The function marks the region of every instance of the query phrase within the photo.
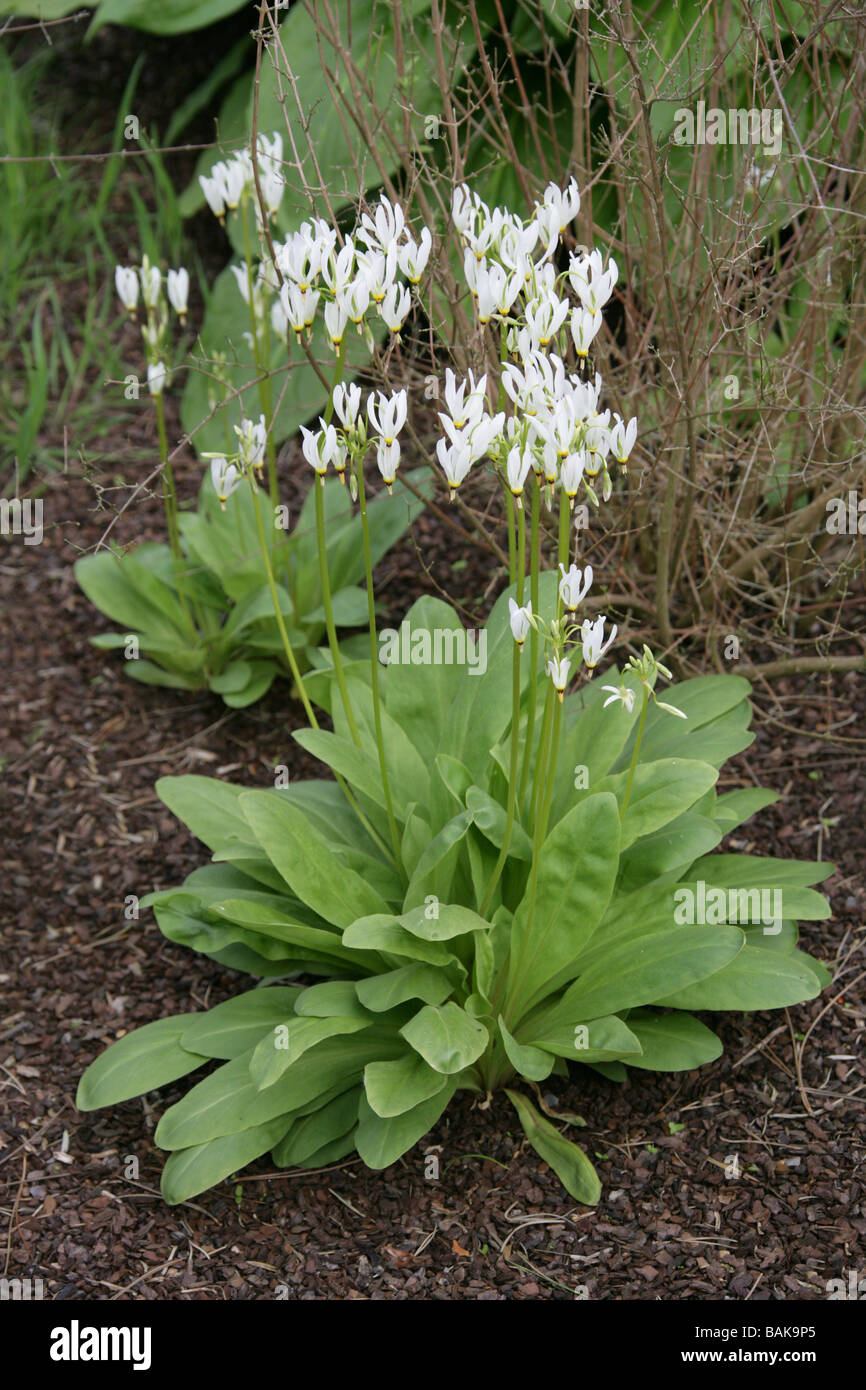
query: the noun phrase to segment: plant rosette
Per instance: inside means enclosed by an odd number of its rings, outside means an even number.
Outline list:
[[[296,782],[280,789],[248,790],[198,776],[169,777],[157,784],[162,800],[212,852],[213,862],[148,900],[166,937],[261,979],[259,986],[206,1012],[161,1019],[123,1037],[86,1069],[76,1102],[83,1111],[116,1104],[213,1066],[159,1121],[155,1142],[169,1153],[161,1184],[167,1202],[185,1202],[269,1151],[277,1167],[317,1168],[357,1152],[372,1170],[390,1166],[433,1128],[457,1092],[507,1091],[529,1142],[577,1202],[594,1204],[601,1182],[584,1151],[535,1108],[523,1085],[590,1069],[617,1083],[634,1071],[687,1071],[717,1060],[723,1044],[694,1011],[753,1011],[791,1006],[815,997],[831,980],[824,966],[797,948],[798,922],[828,917],[828,903],[813,887],[833,866],[716,851],[727,834],[778,797],[759,788],[717,793],[721,765],[751,742],[749,684],[737,676],[703,676],[671,687],[672,711],[645,697],[657,672],[639,661],[588,681],[558,700],[541,649],[535,659],[515,641],[509,590],[499,598],[482,633],[485,663],[435,658],[461,649],[462,624],[448,604],[424,597],[410,609],[411,655],[379,669],[379,712],[372,698],[370,657],[344,665],[359,739],[352,739],[331,668],[304,677],[311,698],[331,713],[334,729],[298,731],[295,739],[339,778]],[[552,628],[560,602],[554,575],[541,575],[536,620]],[[510,759],[514,746],[529,759],[524,789],[511,794]],[[376,720],[388,749],[389,793],[387,805],[377,761]],[[561,719],[529,720],[545,690]]]

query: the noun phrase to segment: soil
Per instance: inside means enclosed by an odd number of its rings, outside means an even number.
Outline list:
[[[604,1185],[597,1209],[579,1208],[526,1144],[507,1099],[458,1099],[423,1143],[383,1174],[349,1161],[315,1173],[274,1172],[266,1160],[190,1203],[169,1209],[158,1192],[162,1158],[151,1140],[159,1110],[183,1094],[182,1084],[105,1112],[79,1114],[73,1098],[81,1071],[113,1038],[149,1020],[218,1003],[248,986],[248,979],[164,940],[150,913],[126,921],[125,900],[179,882],[207,854],[161,805],[152,787],[159,776],[193,771],[255,786],[271,783],[278,763],[300,778],[320,771],[290,737],[305,721],[281,682],[248,711],[228,711],[218,699],[139,686],[125,677],[117,656],[96,652],[86,639],[105,626],[74,583],[71,565],[97,541],[131,485],[124,459],[155,448],[155,422],[146,406],[130,417],[111,464],[85,476],[78,464],[45,481],[45,537],[38,547],[10,537],[0,552],[0,642],[6,675],[0,693],[4,889],[0,1087],[0,1276],[39,1277],[52,1300],[500,1299],[825,1299],[827,1281],[857,1267],[866,1234],[863,1107],[866,1087],[861,1045],[865,1008],[862,861],[863,682],[854,675],[794,678],[755,691],[757,741],[725,769],[724,787],[762,784],[784,793],[781,801],[738,832],[729,848],[833,861],[838,869],[827,885],[834,916],[804,928],[804,946],[837,972],[823,997],[788,1012],[713,1017],[726,1049],[721,1061],[688,1075],[638,1075],[621,1087],[580,1072],[542,1087],[549,1109],[577,1112],[586,1123],[575,1135],[593,1157]],[[492,565],[428,513],[380,567],[376,585],[394,622],[421,592],[445,591],[471,615],[487,607]],[[122,543],[162,534],[161,503],[146,492],[120,517],[113,535]],[[284,499],[291,501],[308,479],[290,450],[283,464]],[[177,468],[180,495],[194,496],[201,467],[189,456]]]

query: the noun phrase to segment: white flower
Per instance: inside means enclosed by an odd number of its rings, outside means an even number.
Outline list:
[[[583,572],[573,563],[567,572],[563,563],[559,565],[562,576],[559,586],[559,593],[565,606],[569,611],[574,612],[588,593],[593,579],[593,571],[590,565]]]
[[[484,263],[478,267],[476,275],[476,291],[479,319],[482,325],[487,323],[494,314],[502,316],[507,315],[522,287],[522,276],[516,273],[509,276],[505,268],[497,264],[488,265]]]
[[[314,432],[301,425],[303,455],[320,477],[326,473],[329,463],[336,459],[338,452],[338,443],[335,426],[331,425],[326,426],[320,417],[320,430]]]
[[[626,464],[635,442],[637,434],[637,417],[632,417],[626,426],[619,416],[615,416],[616,423],[610,433],[610,449],[617,461],[622,465]]]
[[[428,262],[432,246],[432,238],[430,230],[425,226],[422,230],[419,245],[409,238],[404,246],[399,249],[398,254],[399,267],[411,284],[416,286],[419,282]]]
[[[586,467],[587,457],[583,449],[568,455],[561,464],[560,479],[564,491],[571,501],[577,495]]]
[[[531,601],[520,607],[512,596],[509,600],[509,618],[512,634],[517,645],[522,647],[530,627],[534,626]]]
[[[139,282],[138,275],[135,269],[131,267],[123,267],[118,265],[115,269],[115,284],[118,295],[124,308],[131,314],[135,312],[137,305],[139,293]]]
[[[605,685],[600,688],[606,692],[611,692],[604,702],[604,707],[619,701],[630,715],[633,711],[635,702],[635,693],[630,687]]]
[[[407,393],[405,388],[388,397],[382,392],[370,393],[367,403],[368,416],[373,427],[387,447],[392,445],[407,419]],[[374,399],[374,395],[378,397],[378,406]]]
[[[509,487],[513,495],[520,500],[522,494],[525,481],[532,463],[532,452],[528,449],[522,451],[515,445],[508,453],[506,465],[506,471]]]
[[[526,328],[541,347],[546,347],[562,326],[568,314],[569,306],[567,301],[558,299],[557,295],[542,295],[526,305]]]
[[[369,306],[370,298],[370,290],[368,282],[363,275],[359,275],[338,295],[337,300],[351,321],[357,325],[361,323]]]
[[[445,439],[440,438],[437,442],[436,451],[439,462],[442,467],[449,485],[452,502],[457,489],[469,472],[473,461],[469,443],[463,442],[449,445]]]
[[[399,333],[411,306],[411,297],[409,292],[405,287],[393,284],[387,292],[383,301],[380,306],[380,314],[386,325],[392,333]]]
[[[572,312],[571,323],[571,331],[576,351],[579,357],[586,357],[590,347],[602,324],[602,316],[599,310],[594,312],[577,306]]]
[[[170,303],[182,321],[186,316],[188,303],[189,281],[188,271],[183,267],[176,270],[169,269],[167,276],[167,295]]]
[[[349,429],[354,427],[357,420],[361,399],[361,388],[356,384],[339,383],[334,389],[332,398],[335,411],[344,428]]]
[[[222,221],[224,217],[226,204],[225,205],[224,182],[216,173],[217,165],[215,165],[210,176],[200,175],[199,182],[208,205],[213,213]]]
[[[343,338],[348,319],[348,314],[344,304],[341,300],[325,304],[324,315],[325,326],[330,339],[334,347],[339,347]]]
[[[571,664],[568,658],[552,658],[547,661],[547,670],[558,693],[560,702],[568,682]]]
[[[321,272],[326,284],[335,296],[341,294],[352,280],[355,272],[356,250],[351,237],[347,237],[339,252],[334,255],[333,247],[327,257],[323,257],[321,265]]]
[[[550,183],[545,190],[543,196],[543,205],[554,210],[559,234],[564,232],[569,223],[573,221],[580,208],[580,196],[577,181],[573,177],[564,190],[560,190],[555,183]]]
[[[617,635],[617,628],[614,624],[606,642],[604,638],[604,630],[606,619],[604,614],[593,622],[586,618],[581,627],[582,652],[584,661],[590,672],[594,670],[602,655],[609,649]]]
[[[223,455],[212,458],[211,465],[211,477],[214,488],[221,505],[221,509],[225,511],[225,502],[241,483],[242,475],[234,464],[229,464]]]
[[[380,439],[377,444],[376,461],[382,477],[390,490],[396,476],[396,472],[400,462],[400,445],[397,439],[390,440]]]
[[[358,256],[360,271],[367,283],[370,298],[380,305],[395,281],[397,269],[397,254],[395,245],[392,243],[386,252],[375,250]]]
[[[257,422],[243,418],[240,426],[233,426],[239,442],[239,455],[241,462],[244,467],[261,470],[263,466],[267,437],[264,414],[261,414]]]
[[[251,169],[248,152],[244,151],[232,160],[222,166],[221,175],[223,186],[223,194],[227,208],[232,210],[236,209],[240,201],[246,186],[251,177]]]
[[[573,288],[578,295],[584,308],[592,312],[600,311],[608,301],[618,277],[618,268],[613,258],[609,259],[607,271],[603,271],[601,253],[595,249],[590,255],[584,254],[571,258],[568,274]]]
[[[164,362],[160,360],[157,364],[149,363],[147,369],[147,380],[149,392],[152,396],[157,397],[161,395],[168,378],[167,370]]]
[[[455,429],[462,430],[469,424],[478,419],[483,414],[487,379],[486,374],[476,383],[471,370],[467,379],[458,388],[455,374],[450,368],[446,368],[445,385],[445,403],[451,417]],[[447,428],[447,417],[440,412],[439,418]],[[466,397],[467,386],[470,392]]]
[[[393,205],[383,194],[372,218],[365,213],[362,218],[359,236],[368,246],[378,246],[384,250],[399,239],[404,230],[405,220],[402,208],[398,205]]]
[[[288,323],[296,334],[300,335],[306,327],[310,326],[314,319],[320,296],[318,291],[301,289],[298,285],[285,279],[280,289],[279,300]]]
[[[147,257],[145,257],[139,272],[143,302],[148,309],[155,309],[158,305],[161,282],[161,273],[158,267],[151,265]]]

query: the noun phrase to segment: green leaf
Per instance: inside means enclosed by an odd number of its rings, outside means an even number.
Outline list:
[[[425,963],[414,963],[386,973],[372,976],[365,980],[359,981],[356,987],[358,999],[365,1008],[377,1013],[382,1013],[412,999],[419,999],[428,1004],[436,1005],[444,1002],[452,992],[454,986],[442,970]]]
[[[249,1075],[259,1090],[270,1087],[305,1053],[326,1039],[356,1033],[370,1026],[370,1020],[366,1018],[331,1016],[326,1018],[296,1017],[275,1026],[256,1045],[249,1063]]]
[[[488,1031],[453,1001],[441,1006],[424,1006],[400,1031],[401,1035],[410,1045],[435,1071],[448,1075],[460,1072],[477,1060],[485,1050],[489,1040]]]
[[[215,779],[197,775],[158,778],[155,787],[157,794],[170,811],[190,829],[193,834],[212,850],[234,842],[251,843],[254,838],[238,804],[243,789]]]
[[[743,1012],[787,1007],[817,997],[823,986],[808,962],[799,952],[784,954],[747,944],[735,959],[709,976],[672,991],[654,1001],[660,1005],[685,1009],[733,1010]]]
[[[125,25],[154,34],[165,35],[181,34],[213,24],[240,9],[244,8],[243,0],[103,0],[98,6],[88,33],[88,38],[105,25],[110,24]]]
[[[551,1054],[530,1045],[518,1043],[509,1032],[502,1017],[498,1016],[498,1024],[507,1056],[517,1072],[528,1080],[541,1081],[549,1077],[554,1065],[554,1058]]]
[[[298,898],[336,926],[346,927],[361,916],[387,911],[387,905],[360,875],[340,864],[324,838],[311,826],[307,817],[287,800],[266,792],[243,792],[240,798],[241,809],[257,840],[274,866]]]
[[[408,1052],[403,1056],[392,1061],[368,1063],[364,1073],[364,1087],[368,1103],[374,1112],[383,1119],[391,1118],[409,1111],[442,1091],[449,1083],[447,1078],[427,1065],[425,1061],[414,1052]]]
[[[290,1117],[284,1115],[246,1130],[173,1152],[164,1166],[161,1182],[162,1195],[169,1206],[181,1203],[216,1185],[262,1155],[281,1139],[290,1123]]]
[[[458,904],[439,903],[429,908],[420,906],[403,913],[394,919],[403,928],[417,938],[430,942],[439,942],[453,939],[466,933],[489,930],[489,923],[473,910]]]
[[[553,1169],[568,1192],[577,1201],[586,1205],[595,1205],[601,1196],[601,1184],[594,1167],[581,1149],[563,1136],[551,1123],[542,1117],[527,1098],[512,1090],[505,1091],[515,1108],[527,1139],[542,1159]]]
[[[181,1045],[180,1039],[189,1025],[192,1015],[179,1015],[149,1023],[122,1037],[99,1056],[86,1070],[79,1083],[75,1104],[79,1110],[87,1111],[118,1103],[146,1093],[176,1080],[201,1066],[208,1058],[190,1051]]]
[[[575,1023],[651,1003],[669,1003],[672,989],[681,990],[721,970],[745,947],[743,933],[731,926],[704,927],[678,927],[658,932],[637,945],[627,942],[611,948],[596,965],[591,966],[565,994],[554,1010],[558,1020]],[[688,1003],[677,1007],[702,1007]]]
[[[300,1017],[326,1018],[335,1017],[352,1017],[369,1020],[369,1013],[361,1004],[357,996],[357,989],[355,980],[333,980],[307,987],[301,991],[295,1007],[296,1015]]]
[[[509,964],[507,1017],[519,1018],[530,1002],[556,974],[575,960],[601,920],[611,896],[619,863],[619,813],[615,797],[600,792],[580,801],[548,835],[540,851],[534,909],[531,882],[515,914]]]
[[[404,1049],[398,1037],[370,1031],[362,1039],[354,1036],[329,1038],[303,1055],[273,1086],[258,1091],[249,1074],[250,1052],[226,1064],[196,1086],[180,1101],[165,1112],[157,1128],[155,1140],[161,1147],[171,1149],[184,1148],[263,1123],[279,1115],[298,1110],[338,1087],[341,1091],[359,1081],[369,1060],[384,1060],[400,1055]]]
[[[384,1118],[375,1113],[364,1095],[359,1102],[359,1120],[355,1143],[359,1154],[368,1167],[377,1170],[386,1168],[416,1144],[433,1126],[446,1108],[456,1088],[456,1078],[447,1078],[441,1090],[411,1109],[392,1117]]]
[[[639,1057],[625,1059],[630,1066],[649,1071],[688,1071],[715,1060],[724,1052],[722,1042],[713,1032],[689,1014],[676,1012],[662,1015],[641,1011],[633,1011],[629,1014],[628,1025],[640,1042],[642,1053]]]
[[[357,1123],[359,1102],[362,1092],[360,1087],[353,1087],[332,1099],[326,1104],[294,1122],[286,1135],[274,1150],[273,1157],[277,1167],[299,1167],[308,1163],[324,1149],[329,1149],[349,1134],[353,1134]]]
[[[409,959],[423,961],[433,965],[446,966],[455,959],[445,945],[437,941],[424,940],[406,929],[394,915],[374,914],[357,920],[344,931],[343,938],[344,944],[354,949],[377,950]]]
[[[636,1036],[618,1015],[604,1016],[577,1024],[563,1016],[568,1012],[555,1003],[538,1009],[518,1030],[522,1043],[531,1043],[534,1047],[565,1059],[583,1064],[607,1061],[640,1054],[640,1044]]]
[[[211,1009],[207,1013],[193,1017],[181,1035],[181,1042],[186,1049],[204,1056],[229,1060],[254,1047],[267,1030],[291,1016],[300,991],[297,987],[271,987],[248,991]]]
[[[636,769],[630,796],[622,823],[621,846],[623,851],[640,837],[661,829],[691,807],[707,790],[715,785],[718,775],[716,769],[708,764],[681,758],[667,758],[650,763],[640,762]],[[604,779],[598,791],[613,791],[621,806],[628,780],[628,771]]]

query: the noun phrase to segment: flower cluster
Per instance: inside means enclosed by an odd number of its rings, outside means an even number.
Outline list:
[[[515,641],[521,649],[528,633],[533,628],[541,634],[550,652],[546,668],[561,701],[569,681],[577,649],[591,678],[602,657],[614,642],[617,634],[616,624],[605,637],[607,619],[603,614],[594,620],[587,618],[578,624],[575,618],[576,610],[589,593],[593,580],[591,565],[582,570],[573,563],[568,570],[560,564],[559,607],[564,614],[548,624],[533,612],[531,602],[520,606],[513,597],[509,600],[510,626]]]
[[[552,260],[561,236],[580,208],[580,197],[573,179],[564,191],[551,184],[526,222],[500,207],[492,210],[463,184],[455,190],[451,217],[464,245],[464,274],[475,303],[480,325],[498,321],[510,361],[503,366],[500,385],[513,411],[491,417],[483,412],[484,383],[450,381],[445,391],[450,418],[440,415],[447,437],[438,443],[437,454],[453,496],[474,462],[486,454],[498,461],[511,493],[520,501],[531,468],[544,484],[549,506],[554,486],[559,483],[572,506],[582,485],[593,504],[599,504],[591,481],[601,474],[604,500],[611,496],[610,458],[625,467],[637,438],[637,419],[626,422],[608,409],[600,411],[601,377],[590,380],[566,366],[567,327],[578,363],[585,360],[619,275],[612,258],[605,269],[600,251],[571,255],[567,271],[559,275]],[[464,400],[475,402],[475,411],[463,411]],[[568,297],[569,285],[578,303]]]
[[[211,210],[223,223],[227,211],[236,211],[247,197],[254,203],[258,225],[262,226],[261,209],[255,186],[255,173],[251,151],[245,148],[228,160],[215,162],[209,175],[199,176],[200,187]],[[284,181],[281,170],[283,152],[282,137],[276,132],[269,137],[260,132],[257,141],[257,162],[260,188],[265,210],[270,218],[275,217],[280,207],[284,189]]]
[[[411,308],[411,286],[417,286],[426,267],[432,246],[432,235],[425,226],[417,242],[407,227],[402,209],[382,197],[372,215],[364,214],[353,235],[346,235],[339,244],[337,232],[321,219],[306,222],[275,250],[276,267],[282,284],[272,310],[272,324],[281,338],[290,329],[299,337],[310,329],[321,302],[327,336],[335,352],[340,352],[349,323],[372,339],[368,318],[375,312],[392,335],[400,333]]]
[[[408,413],[408,398],[405,388],[386,396],[382,391],[371,391],[367,397],[366,416],[361,409],[361,390],[359,386],[339,383],[332,393],[332,409],[339,422],[339,427],[320,417],[318,432],[301,427],[303,455],[323,482],[329,463],[344,482],[347,459],[360,465],[369,444],[374,444],[377,467],[390,492],[395,479],[401,456],[399,435],[406,422]],[[352,471],[350,478],[353,498],[357,496],[355,475]],[[374,434],[369,435],[368,424]]]
[[[168,346],[168,304],[175,311],[182,325],[185,321],[188,307],[189,275],[185,268],[169,269],[164,282],[160,267],[151,264],[148,257],[144,255],[141,267],[115,266],[115,288],[122,304],[132,318],[136,316],[140,298],[146,313],[141,329],[147,364],[148,387],[153,396],[160,396],[168,378],[168,371],[165,360]]]
[[[402,208],[382,196],[373,211],[363,214],[353,234],[344,237],[319,217],[305,222],[284,241],[273,244],[273,261],[263,255],[254,273],[250,265],[232,266],[241,295],[252,310],[256,332],[263,328],[267,314],[277,338],[284,339],[291,330],[299,339],[310,331],[321,305],[327,336],[336,354],[341,353],[347,328],[351,323],[373,343],[369,317],[375,313],[393,335],[401,332],[411,307],[411,287],[419,285],[432,249],[432,232],[424,226],[417,241],[407,226]],[[223,221],[226,210],[238,209],[246,199],[253,201],[261,233],[261,212],[250,151],[245,149],[229,161],[215,164],[210,174],[199,179],[211,210]],[[267,213],[273,218],[279,207],[284,183],[280,171],[283,144],[278,133],[269,139],[261,134],[258,139],[259,181]]]

